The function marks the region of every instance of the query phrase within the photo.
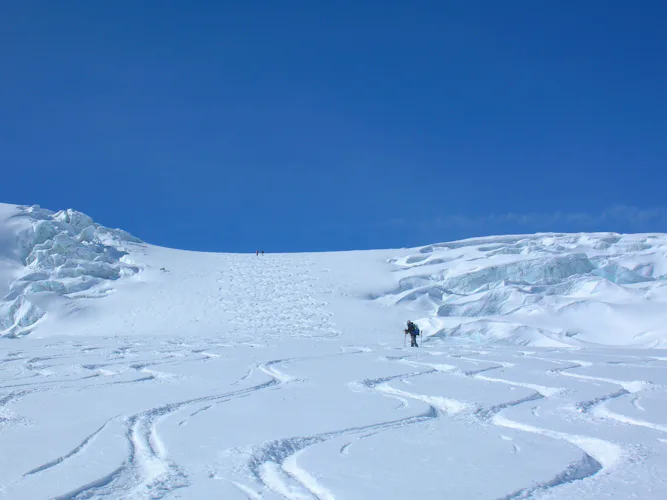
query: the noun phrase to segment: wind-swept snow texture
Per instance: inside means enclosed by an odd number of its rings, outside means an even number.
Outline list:
[[[35,305],[38,314],[8,313],[0,348],[0,498],[15,499],[399,499],[667,499],[667,357],[664,324],[666,238],[662,235],[539,235],[486,238],[403,250],[258,256],[185,252],[146,245],[124,233],[99,227],[80,213],[0,206],[0,274],[6,307],[18,299]],[[421,349],[402,347],[406,319],[415,319],[426,333]]]

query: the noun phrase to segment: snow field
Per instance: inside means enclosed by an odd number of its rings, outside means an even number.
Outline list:
[[[663,498],[667,495],[667,356],[664,347],[665,236],[657,235],[541,235],[486,238],[413,249],[322,254],[264,255],[201,254],[154,247],[93,224],[92,241],[76,240],[91,225],[85,216],[3,206],[7,222],[0,232],[0,262],[7,289],[4,306],[18,299],[41,304],[38,319],[6,314],[12,324],[0,344],[0,498],[20,499],[175,498],[303,499],[434,498],[536,499]],[[39,221],[45,221],[74,242],[60,246],[53,235],[20,254]],[[421,349],[404,348],[402,330],[407,319],[416,319],[426,334]],[[38,271],[73,287],[65,290],[23,287],[26,275]],[[81,293],[77,287],[90,278],[91,261],[107,269]],[[80,269],[71,283],[62,269]],[[45,243],[35,261],[24,258]]]
[[[241,341],[223,343],[213,338],[171,339],[132,337],[38,341],[27,339],[20,350],[0,351],[3,397],[0,401],[0,436],[4,449],[23,450],[0,458],[0,481],[6,498],[152,498],[179,495],[191,498],[242,497],[250,492],[260,498],[367,498],[373,494],[402,499],[411,492],[432,497],[446,493],[453,498],[520,498],[541,496],[595,498],[612,491],[641,498],[659,498],[666,486],[656,473],[665,469],[667,423],[664,419],[667,364],[639,351],[612,354],[600,349],[575,352],[566,348],[537,348],[519,352],[510,347],[424,349],[339,345],[335,341],[283,340],[262,348]],[[639,485],[628,479],[650,472]]]

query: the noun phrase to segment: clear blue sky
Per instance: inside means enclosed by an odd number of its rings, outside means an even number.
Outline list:
[[[6,2],[1,8],[0,53],[0,201],[81,210],[105,225],[125,229],[151,243],[181,248],[224,251],[290,251],[353,249],[410,246],[476,235],[542,231],[667,231],[667,3],[659,1],[375,1],[127,1]]]

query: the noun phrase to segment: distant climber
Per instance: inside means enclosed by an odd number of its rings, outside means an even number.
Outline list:
[[[261,251],[262,256],[263,254],[264,256],[264,252],[265,253],[263,249]]]
[[[256,250],[256,254],[258,257],[259,253],[259,250]]]
[[[411,347],[419,347],[417,343],[417,337],[420,333],[418,326],[414,323],[408,319],[407,323],[407,327],[404,331],[405,335],[410,334],[411,338]]]

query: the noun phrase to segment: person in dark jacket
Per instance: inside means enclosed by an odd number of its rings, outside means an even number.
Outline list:
[[[405,335],[410,334],[411,336],[411,347],[419,347],[417,343],[417,337],[420,333],[418,326],[414,323],[408,319],[407,323],[407,327],[404,331]]]

